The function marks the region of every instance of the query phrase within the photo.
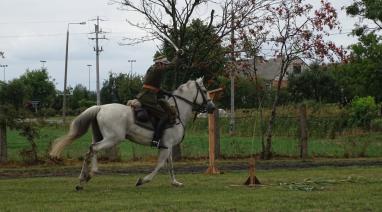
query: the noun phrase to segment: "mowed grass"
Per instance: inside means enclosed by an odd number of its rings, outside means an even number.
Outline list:
[[[165,174],[160,174],[150,183],[138,188],[134,186],[136,180],[138,176],[134,174],[122,175],[95,176],[82,192],[73,191],[77,181],[77,177],[49,177],[10,179],[0,180],[0,205],[1,211],[133,211],[377,211],[382,209],[382,167],[323,168],[312,169],[259,171],[257,175],[265,186],[254,188],[239,186],[247,177],[247,172],[232,172],[220,175],[211,176],[202,174],[181,174],[177,176],[179,180],[185,183],[184,187],[176,188],[169,185],[169,176]],[[310,192],[290,189],[288,185],[279,185],[283,183],[303,182],[307,178],[314,180],[325,180],[329,183],[320,186],[320,190],[314,190]],[[357,180],[345,180],[351,178]]]
[[[310,138],[308,142],[309,157],[334,157],[338,158],[347,157],[382,157],[382,133],[373,132],[369,134],[357,136],[344,136],[334,139],[314,138]],[[220,137],[221,152],[222,158],[247,157],[253,153],[261,153],[261,142],[259,136],[254,137],[248,136],[230,136],[223,134]],[[194,132],[191,128],[186,134],[185,138],[182,144],[182,156],[186,158],[204,158],[208,157],[208,137],[207,130],[204,132]],[[157,157],[157,150],[152,148],[135,144],[128,141],[124,141],[118,145],[120,157],[123,161],[135,159],[140,160],[146,158]],[[65,134],[67,129],[60,127],[47,126],[40,128],[40,137],[36,139],[37,148],[39,157],[45,158],[50,148],[51,143],[57,138]],[[298,157],[299,153],[297,137],[288,137],[274,136],[272,146],[274,155],[284,157]],[[20,152],[21,150],[30,148],[30,144],[26,140],[15,131],[9,130],[8,135],[8,156],[10,161],[21,161]],[[66,148],[62,155],[65,159],[81,159],[88,149],[91,141],[91,133],[89,132]]]

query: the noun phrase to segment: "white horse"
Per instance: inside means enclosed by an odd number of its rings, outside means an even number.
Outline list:
[[[91,124],[92,128],[93,142],[90,146],[89,150],[86,154],[83,164],[80,176],[80,184],[75,188],[80,191],[83,187],[83,184],[90,180],[96,169],[96,160],[93,160],[91,170],[88,169],[92,158],[95,159],[95,153],[101,150],[109,148],[117,144],[126,139],[139,144],[149,146],[152,140],[153,135],[153,131],[141,127],[135,124],[132,107],[120,104],[108,104],[100,106],[93,106],[87,109],[74,119],[71,124],[68,134],[56,140],[49,154],[51,158],[58,158],[64,147],[71,143],[76,139],[85,134]],[[171,178],[171,184],[175,186],[182,186],[183,184],[177,181],[174,174],[171,155],[172,147],[180,143],[184,137],[186,124],[192,116],[193,111],[204,109],[211,111],[215,109],[214,105],[208,98],[207,91],[203,84],[203,78],[200,78],[195,81],[190,81],[180,86],[172,93],[173,97],[169,98],[168,102],[176,107],[178,114],[176,124],[172,127],[165,130],[162,139],[164,144],[169,149],[160,149],[157,164],[154,170],[143,178],[139,178],[136,184],[138,186],[151,181],[164,164],[167,162]]]

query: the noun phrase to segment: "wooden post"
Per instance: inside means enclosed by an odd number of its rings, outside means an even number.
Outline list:
[[[307,120],[307,116],[306,105],[302,103],[299,109],[300,125],[300,158],[303,159],[307,159],[308,155],[308,137]]]
[[[209,140],[209,166],[206,172],[208,174],[220,174],[220,172],[215,165],[215,146],[217,138],[216,133],[217,130],[216,127],[217,120],[215,114],[213,114],[217,111],[214,111],[214,113],[208,114],[208,120]],[[220,88],[208,92],[209,99],[214,100],[220,92],[224,91],[222,90],[224,89]]]
[[[251,186],[255,186],[257,184],[261,184],[259,180],[256,176],[256,166],[255,162],[256,162],[254,157],[251,157],[249,161],[249,176],[245,182],[244,185]]]
[[[214,126],[216,130],[215,131],[215,159],[219,159],[220,157],[221,150],[220,145],[220,131],[219,120],[218,122],[219,118],[219,112],[220,111],[216,110],[214,112],[214,119],[216,120],[214,124],[216,126]]]
[[[7,162],[7,140],[6,132],[7,130],[6,125],[6,121],[0,120],[0,164],[3,163]]]

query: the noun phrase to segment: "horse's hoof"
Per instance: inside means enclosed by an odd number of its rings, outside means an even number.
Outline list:
[[[76,191],[80,191],[83,190],[83,187],[79,185],[78,185],[75,187]]]
[[[183,183],[181,183],[176,181],[174,182],[173,182],[170,184],[176,187],[183,187],[184,186]]]
[[[142,178],[139,178],[136,183],[136,187],[143,185],[143,181]]]

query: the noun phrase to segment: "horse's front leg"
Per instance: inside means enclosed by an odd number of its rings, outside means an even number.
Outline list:
[[[174,186],[178,187],[183,186],[183,183],[177,181],[175,177],[173,165],[172,154],[170,154],[167,160],[167,166],[171,179],[171,184]]]
[[[169,149],[161,149],[159,153],[158,161],[156,166],[154,170],[149,174],[147,175],[143,178],[139,178],[137,181],[136,186],[139,186],[144,184],[150,182],[160,169],[163,167],[171,152]]]

